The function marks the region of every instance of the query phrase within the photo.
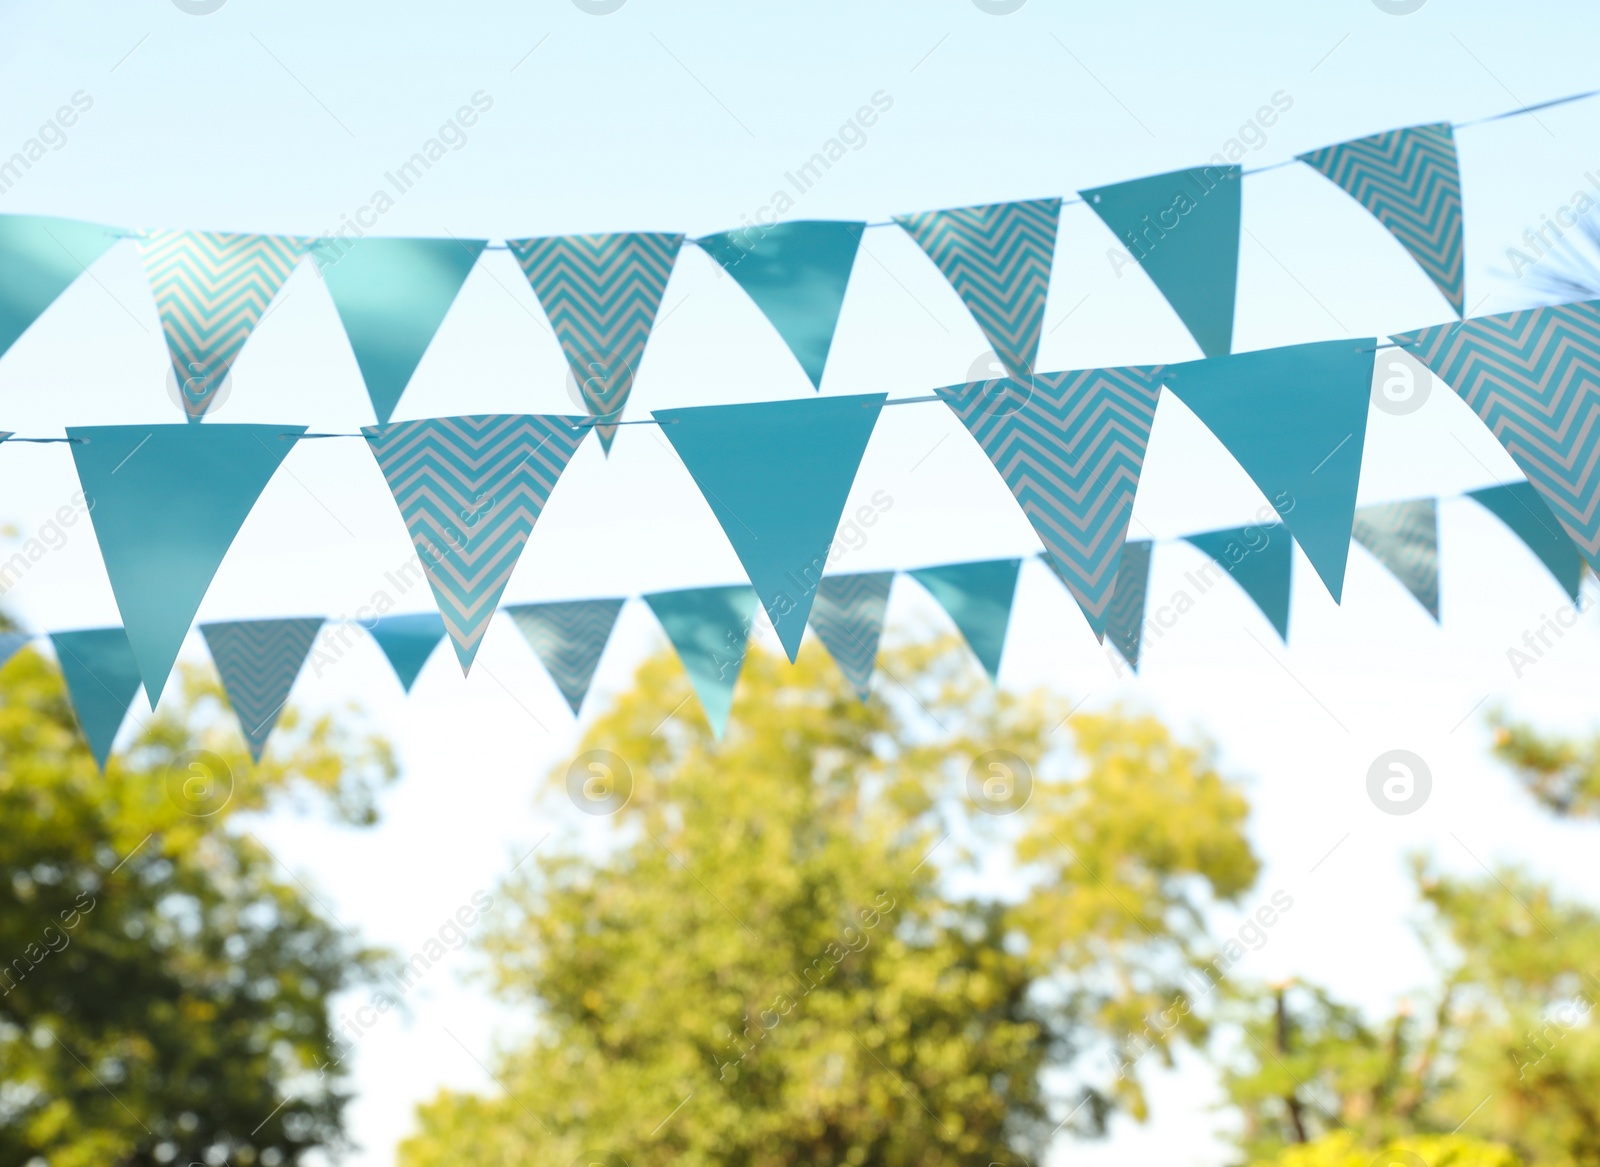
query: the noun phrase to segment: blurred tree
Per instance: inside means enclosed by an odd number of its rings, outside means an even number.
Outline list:
[[[1384,1144],[1375,1155],[1372,1147],[1362,1145],[1346,1132],[1339,1132],[1308,1143],[1288,1147],[1273,1159],[1258,1163],[1253,1167],[1371,1167],[1375,1164],[1414,1167],[1419,1163],[1432,1167],[1523,1167],[1513,1151],[1503,1146],[1453,1135],[1406,1138]]]
[[[1505,713],[1498,711],[1490,715],[1490,724],[1494,731],[1493,753],[1496,758],[1507,765],[1540,804],[1559,816],[1591,818],[1600,817],[1600,736],[1583,741],[1543,733],[1526,724],[1511,720]]]

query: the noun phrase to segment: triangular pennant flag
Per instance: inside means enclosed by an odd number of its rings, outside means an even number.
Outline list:
[[[1079,192],[1088,206],[1100,217],[1137,260],[1188,329],[1206,356],[1221,356],[1231,352],[1242,216],[1241,167],[1233,165],[1187,169]]]
[[[381,617],[368,626],[368,631],[385,654],[404,690],[408,694],[421,670],[445,635],[444,619],[436,612],[423,612]]]
[[[319,239],[312,253],[342,321],[379,422],[387,424],[418,365],[484,247],[485,240],[406,238]]]
[[[1124,544],[1106,620],[1106,632],[1116,650],[1137,674],[1139,667],[1146,602],[1153,547],[1151,540],[1132,540]]]
[[[1364,507],[1355,511],[1353,537],[1396,577],[1438,623],[1440,618],[1437,504],[1433,497]]]
[[[577,716],[591,684],[600,659],[625,601],[621,599],[598,599],[508,606],[506,611],[528,642],[569,705],[573,714]]]
[[[99,768],[103,771],[115,737],[141,684],[140,669],[126,635],[121,627],[52,633],[50,638],[55,649],[71,703],[84,737]]]
[[[938,389],[1000,472],[1045,546],[1058,575],[1079,604],[1097,637],[1104,637],[1106,617],[1160,390],[1159,366],[1100,369],[1036,375],[1029,383],[1003,379]]]
[[[1056,239],[1061,199],[1050,198],[902,215],[894,218],[936,264],[963,301],[1011,377],[1025,379],[1033,373],[1041,335]]]
[[[628,399],[667,283],[684,237],[678,233],[620,233],[516,239],[506,241],[550,321],[591,416],[619,417]],[[617,430],[614,424],[597,427],[603,449],[608,453]]]
[[[15,435],[13,431],[0,431],[0,443],[4,443],[3,442]]]
[[[997,680],[1021,559],[1012,559],[947,565],[920,569],[909,572],[939,603],[950,617],[993,681]]]
[[[1163,374],[1164,383],[1189,407],[1239,462],[1290,529],[1335,600],[1341,599],[1363,451],[1376,346],[1371,338],[1296,345],[1171,366]]]
[[[304,425],[197,425],[68,427],[71,449],[109,579],[152,707],[157,704],[191,622],[222,559],[271,477],[305,429]]]
[[[791,663],[796,658],[813,600],[854,478],[886,394],[852,396],[663,410],[652,413],[706,498],[763,602]]]
[[[408,421],[362,429],[393,494],[428,579],[465,676],[523,548],[555,484],[589,428],[581,418],[533,415],[485,415]]]
[[[1207,555],[1232,575],[1286,643],[1290,608],[1293,539],[1284,524],[1272,523],[1184,536],[1185,540]]]
[[[252,758],[259,763],[267,739],[277,724],[294,683],[324,621],[322,617],[245,621],[208,624],[200,627],[245,738]]]
[[[4,353],[59,296],[118,239],[117,233],[111,228],[73,220],[31,215],[4,215],[0,217],[0,354]]]
[[[173,368],[189,421],[201,420],[264,311],[313,240],[302,237],[165,230],[146,233],[140,244],[145,269],[156,301]]]
[[[29,634],[18,632],[0,632],[0,669],[17,653],[33,639]]]
[[[1399,335],[1393,337],[1461,396],[1511,455],[1591,565],[1600,569],[1600,338],[1600,300],[1476,318]]]
[[[809,619],[810,625],[861,700],[868,697],[894,572],[825,575],[819,584]]]
[[[1515,482],[1469,492],[1468,496],[1482,505],[1504,523],[1540,560],[1573,601],[1579,598],[1585,562],[1578,548],[1563,529],[1537,490],[1529,482]]]
[[[1455,144],[1450,123],[1435,123],[1389,131],[1298,155],[1298,159],[1318,170],[1356,200],[1396,238],[1450,302],[1459,317],[1464,309],[1464,254],[1461,189]]]
[[[747,652],[747,642],[759,598],[752,587],[738,586],[691,589],[644,595],[645,599],[661,624],[685,668],[715,738],[722,739],[731,707],[733,690]]]
[[[819,388],[864,222],[794,221],[766,227],[755,226],[704,237],[695,241],[737,281],[773,325],[802,366],[814,387]]]

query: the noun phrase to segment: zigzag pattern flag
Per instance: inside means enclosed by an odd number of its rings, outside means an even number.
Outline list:
[[[1152,540],[1127,541],[1123,546],[1110,605],[1106,614],[1106,631],[1114,647],[1136,674],[1139,668],[1145,610],[1153,548]]]
[[[1531,484],[1525,481],[1499,485],[1469,492],[1468,496],[1500,519],[1543,564],[1574,602],[1578,601],[1584,570],[1584,561],[1577,548]]]
[[[628,400],[667,282],[685,236],[665,233],[618,233],[506,240],[548,317],[591,416],[619,416]],[[603,450],[609,452],[617,427],[597,426]]]
[[[598,599],[509,606],[505,609],[528,642],[569,705],[573,714],[577,716],[591,684],[600,659],[625,601],[621,599]]]
[[[219,673],[226,694],[245,737],[252,759],[259,762],[268,738],[278,722],[293,685],[324,621],[322,617],[226,622],[199,626]]]
[[[894,217],[946,276],[1012,377],[1025,380],[1033,371],[1040,340],[1057,232],[1061,199],[1053,198],[927,212]]]
[[[1448,300],[1459,317],[1464,311],[1464,244],[1460,177],[1451,124],[1438,123],[1392,130],[1296,156],[1331,180],[1358,202],[1396,238]]]
[[[127,636],[121,627],[52,633],[51,639],[79,727],[98,767],[103,771],[116,735],[141,684],[140,668]]]
[[[809,618],[810,625],[861,700],[867,700],[894,575],[892,571],[824,576],[818,586]]]
[[[313,240],[299,237],[167,230],[151,232],[141,238],[140,249],[155,299],[188,420],[201,421],[228,372],[268,305]]]
[[[577,417],[526,415],[485,415],[408,421],[362,429],[408,528],[465,675],[523,548],[555,484],[590,427]]]
[[[936,390],[967,427],[1006,482],[1044,544],[1059,577],[1075,597],[1097,637],[1103,639],[1107,614],[1160,389],[1160,366],[1098,369],[1037,375],[1028,383],[1005,379],[947,387]]]
[[[1481,317],[1394,336],[1396,342],[1409,349],[1467,402],[1519,465],[1591,566],[1600,566],[1600,300]]]
[[[1354,518],[1352,537],[1384,565],[1438,623],[1440,619],[1437,502],[1432,497],[1357,508]]]

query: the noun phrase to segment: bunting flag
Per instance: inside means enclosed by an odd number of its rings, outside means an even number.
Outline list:
[[[1578,549],[1536,489],[1528,482],[1515,482],[1471,491],[1467,494],[1501,520],[1538,558],[1574,602],[1578,600],[1583,574],[1584,560]]]
[[[684,235],[660,233],[623,233],[516,239],[506,241],[550,321],[590,415],[617,418],[625,407]],[[608,453],[617,429],[614,425],[597,426],[603,450]]]
[[[1033,373],[1041,335],[1057,233],[1061,200],[1052,198],[902,215],[894,217],[938,267],[965,304],[1011,377],[1024,381]]]
[[[1090,209],[1095,212],[1138,261],[1208,357],[1224,356],[1231,351],[1242,221],[1241,167],[1234,165],[1188,169],[1079,192]]]
[[[879,572],[824,576],[818,586],[809,621],[821,642],[862,701],[868,698],[894,573]]]
[[[345,329],[379,423],[387,423],[422,358],[487,242],[483,240],[404,238],[361,238],[353,240],[323,238],[314,245],[313,255]]]
[[[1021,559],[1011,559],[947,565],[920,569],[909,572],[939,603],[952,620],[993,681],[997,680]]]
[[[1296,345],[1171,366],[1164,372],[1163,381],[1199,418],[1239,462],[1285,522],[1336,602],[1340,601],[1348,556],[1368,413],[1376,345],[1371,338]]]
[[[32,637],[26,633],[16,632],[0,632],[0,668],[4,667],[19,651],[29,643]]]
[[[767,227],[755,226],[704,237],[694,241],[737,281],[773,325],[802,366],[814,387],[819,389],[864,222],[819,221],[793,221]]]
[[[597,599],[509,606],[505,610],[531,646],[576,717],[590,687],[599,662],[625,601],[621,599]]]
[[[1313,167],[1355,199],[1396,238],[1448,300],[1459,318],[1464,312],[1464,254],[1461,189],[1455,144],[1450,123],[1436,123],[1389,131],[1298,155],[1298,159]]]
[[[1437,502],[1432,497],[1370,506],[1356,509],[1352,537],[1376,558],[1417,600],[1438,623],[1440,619]]]
[[[755,587],[791,662],[796,658],[812,604],[849,492],[886,395],[864,395],[663,410],[652,413],[702,492]]]
[[[739,586],[691,589],[650,594],[643,597],[657,617],[684,666],[715,739],[722,740],[731,708],[733,690],[747,652],[747,644],[758,601],[754,588]]]
[[[428,579],[465,676],[523,548],[555,484],[590,427],[576,417],[529,415],[485,415],[408,421],[362,429],[393,495]]]
[[[1160,389],[1160,366],[1101,369],[1036,375],[1029,383],[1010,381],[998,387],[1005,407],[997,408],[996,383],[984,382],[940,388],[936,391],[962,420],[1006,482],[1046,548],[1056,572],[1077,601],[1098,639],[1104,637],[1107,614]]]
[[[199,626],[245,737],[252,759],[258,763],[268,738],[278,722],[293,685],[324,621],[322,617],[247,621],[208,624]]]
[[[385,655],[404,690],[408,695],[421,670],[445,635],[444,620],[436,611],[379,617],[367,629]]]
[[[146,233],[140,243],[145,270],[154,293],[176,380],[182,391],[184,407],[191,423],[200,421],[263,313],[312,240],[301,237],[166,230]]]
[[[1106,630],[1113,646],[1134,671],[1138,673],[1153,546],[1151,540],[1135,540],[1124,543],[1106,621]]]
[[[1394,336],[1463,398],[1515,460],[1591,566],[1600,567],[1600,347],[1600,301],[1589,301],[1476,318]]]
[[[218,566],[266,485],[305,429],[304,425],[208,425],[67,427],[72,453],[114,595],[152,707],[157,705],[179,650]]]
[[[141,684],[141,671],[124,629],[110,628],[54,633],[50,636],[79,726],[98,767],[103,771],[116,735]]]
[[[1190,535],[1183,538],[1231,574],[1286,643],[1290,608],[1293,539],[1284,524],[1273,523]]]
[[[73,220],[31,215],[0,215],[0,330],[0,355],[7,351],[33,323],[80,275],[117,241],[118,233],[110,228]]]

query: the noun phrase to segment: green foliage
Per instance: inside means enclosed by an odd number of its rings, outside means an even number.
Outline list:
[[[1253,1167],[1387,1167],[1392,1164],[1398,1167],[1434,1167],[1523,1167],[1515,1153],[1503,1146],[1454,1135],[1405,1138],[1387,1143],[1377,1149],[1360,1144],[1346,1131],[1323,1137],[1313,1142],[1287,1148],[1275,1158],[1258,1163]]]
[[[1495,731],[1493,755],[1507,765],[1540,804],[1560,816],[1591,818],[1600,817],[1600,736],[1583,741],[1545,734],[1524,723],[1511,721],[1502,711],[1490,716],[1490,724]]]

